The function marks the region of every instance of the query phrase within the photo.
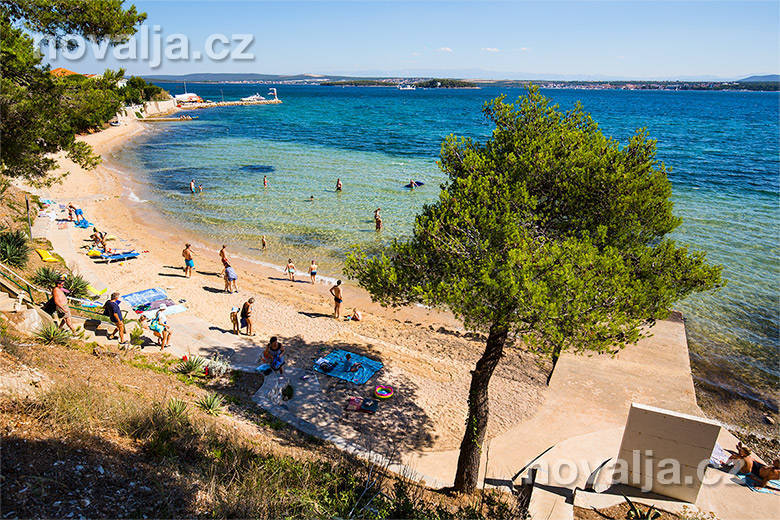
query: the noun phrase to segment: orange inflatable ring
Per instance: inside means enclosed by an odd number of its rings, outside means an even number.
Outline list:
[[[379,385],[375,387],[374,394],[378,399],[388,399],[393,396],[394,390],[392,386],[386,385]]]

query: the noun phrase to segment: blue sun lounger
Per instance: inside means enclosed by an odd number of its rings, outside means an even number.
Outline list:
[[[126,252],[114,254],[102,254],[99,258],[105,260],[109,263],[114,261],[118,261],[136,258],[141,254],[135,251],[129,251],[131,252]]]

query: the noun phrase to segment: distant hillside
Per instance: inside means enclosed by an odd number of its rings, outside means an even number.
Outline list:
[[[780,74],[770,74],[766,75],[756,75],[745,78],[737,81],[740,83],[769,83],[773,82],[775,83],[780,82]]]
[[[287,75],[261,74],[253,73],[194,73],[183,75],[152,75],[144,76],[144,79],[162,82],[179,82],[183,81],[196,82],[224,82],[247,81],[318,81],[329,79],[345,79],[348,77],[342,76],[325,76],[309,74]]]

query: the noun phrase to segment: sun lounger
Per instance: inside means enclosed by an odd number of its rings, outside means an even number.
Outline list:
[[[108,262],[118,261],[136,258],[141,254],[135,251],[131,251],[127,252],[112,254],[102,254],[99,258]]]

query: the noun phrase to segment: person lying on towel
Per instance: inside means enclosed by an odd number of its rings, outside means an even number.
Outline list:
[[[768,481],[780,479],[780,459],[773,460],[772,465],[766,465],[755,459],[750,449],[739,442],[737,445],[737,451],[732,453],[727,462],[734,461],[733,467],[738,474],[745,474],[755,483],[757,487],[767,487]],[[778,489],[773,486],[768,486],[773,489]]]

